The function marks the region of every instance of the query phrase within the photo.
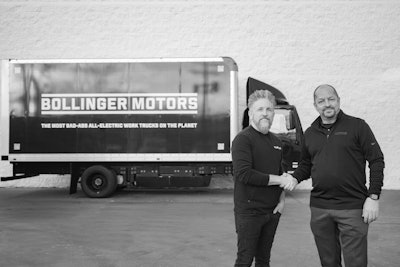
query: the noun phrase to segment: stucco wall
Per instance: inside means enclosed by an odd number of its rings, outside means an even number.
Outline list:
[[[0,1],[0,59],[82,58],[133,58],[156,57],[203,57],[230,56],[237,62],[239,68],[240,110],[245,106],[245,84],[248,76],[262,80],[282,90],[290,101],[297,106],[304,129],[318,116],[312,105],[312,93],[315,87],[322,83],[329,83],[336,87],[341,97],[342,108],[346,113],[363,118],[369,123],[384,152],[386,164],[384,189],[400,189],[400,178],[397,166],[400,143],[398,136],[400,132],[400,120],[398,114],[400,72],[400,2],[386,0],[364,1],[302,1],[258,0],[192,1],[177,0],[173,1],[44,1]],[[68,186],[66,177],[42,176],[38,178],[9,182],[1,182],[0,186]],[[11,166],[1,161],[0,172],[2,176],[11,174]]]

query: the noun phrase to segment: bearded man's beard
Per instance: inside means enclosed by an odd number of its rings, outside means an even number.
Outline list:
[[[257,126],[259,130],[262,134],[267,134],[269,131],[271,124],[269,120],[267,119],[263,119],[259,121],[258,120]]]

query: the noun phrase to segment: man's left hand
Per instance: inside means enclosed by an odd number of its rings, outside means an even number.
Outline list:
[[[362,217],[364,218],[364,222],[369,224],[377,219],[379,215],[379,200],[374,200],[368,197],[367,197],[365,201],[363,206],[363,210]]]

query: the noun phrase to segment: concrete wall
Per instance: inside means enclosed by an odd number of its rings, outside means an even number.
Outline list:
[[[386,164],[384,189],[400,189],[400,179],[397,167],[397,154],[400,150],[400,120],[398,114],[400,71],[400,2],[387,0],[361,1],[342,0],[334,1],[229,0],[221,1],[180,0],[170,1],[102,1],[98,0],[86,1],[45,1],[0,1],[0,58],[31,59],[54,58],[133,58],[156,57],[205,57],[226,56],[233,57],[239,66],[240,110],[245,108],[245,84],[248,76],[262,80],[282,90],[290,101],[298,107],[304,129],[318,116],[312,105],[312,93],[315,87],[322,83],[329,83],[336,87],[341,97],[342,110],[347,113],[365,119],[373,130],[384,152]],[[34,179],[0,183],[0,186],[68,186],[68,181],[63,177],[44,176]],[[9,175],[11,171],[9,165],[2,162],[0,166],[1,175]]]

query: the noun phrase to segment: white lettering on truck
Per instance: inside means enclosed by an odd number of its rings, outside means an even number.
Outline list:
[[[46,115],[71,114],[197,114],[198,110],[198,102],[197,93],[135,93],[131,94],[41,94],[41,114]]]
[[[178,110],[182,111],[187,110],[197,110],[197,96],[195,97],[140,97],[136,97],[132,98],[132,110]]]

